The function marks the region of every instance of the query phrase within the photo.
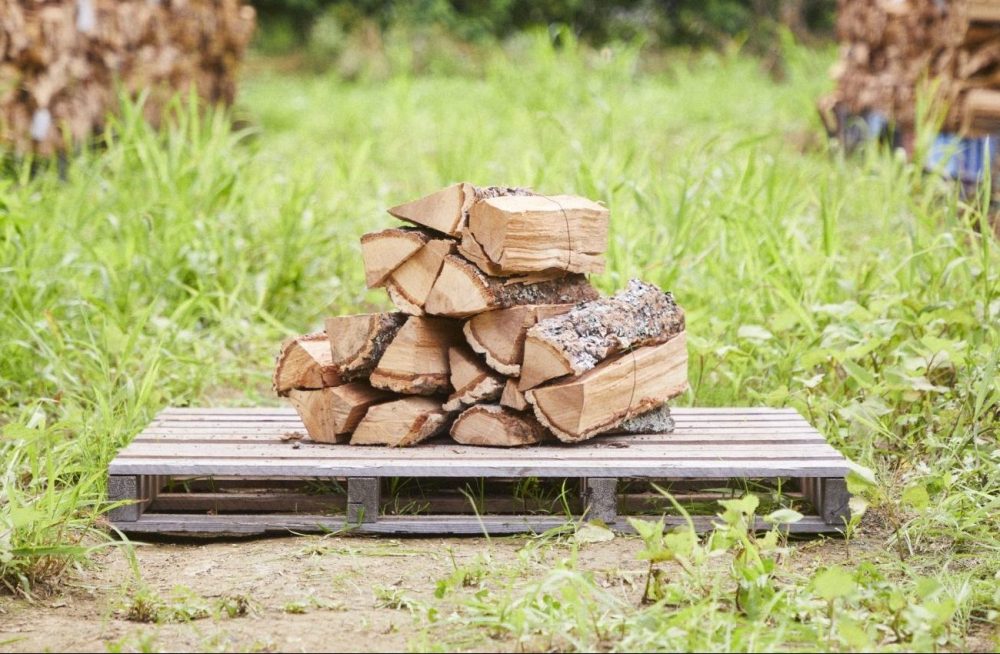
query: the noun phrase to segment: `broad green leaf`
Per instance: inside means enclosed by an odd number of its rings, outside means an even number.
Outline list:
[[[748,494],[739,499],[727,500],[719,500],[719,503],[725,508],[740,513],[748,515],[753,513],[759,505],[759,498],[752,494]]]
[[[918,510],[924,510],[930,503],[930,498],[928,492],[923,484],[913,484],[904,490],[901,497],[902,503],[910,506]]]
[[[856,584],[850,573],[838,566],[832,566],[820,572],[813,578],[813,586],[816,594],[828,602],[849,595],[855,590]]]
[[[772,524],[783,525],[795,523],[802,519],[804,515],[792,509],[785,508],[774,511],[763,518],[767,522]]]
[[[850,360],[844,360],[839,363],[846,373],[853,378],[864,387],[871,387],[875,385],[876,381],[873,375],[867,370]]]

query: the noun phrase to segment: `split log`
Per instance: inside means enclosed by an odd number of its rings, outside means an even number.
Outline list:
[[[600,296],[583,275],[576,274],[535,282],[517,283],[513,280],[487,276],[474,265],[460,256],[447,255],[439,275],[424,305],[424,309],[428,314],[463,318],[487,311],[531,304],[568,304],[595,299]]]
[[[389,275],[422,248],[431,238],[427,231],[411,228],[393,228],[363,235],[361,239],[361,248],[367,288],[383,287]]]
[[[525,396],[539,421],[561,440],[567,442],[579,442],[601,433],[614,430],[627,420],[658,407],[687,388],[687,358],[685,333],[681,332],[665,343],[639,348],[602,363],[584,374],[527,391]]]
[[[503,389],[504,379],[484,364],[467,345],[449,348],[450,383],[454,391],[442,408],[453,411],[482,402],[499,400]]]
[[[425,303],[441,269],[445,256],[455,252],[455,241],[444,239],[435,239],[428,242],[417,252],[391,273],[386,284],[387,291],[395,306],[402,311],[411,315],[423,315]]]
[[[334,364],[345,381],[367,378],[380,360],[389,344],[395,337],[408,317],[400,313],[374,313],[334,317],[326,319],[325,324],[327,334],[329,338],[329,350]]]
[[[510,195],[526,195],[532,193],[528,189],[509,187],[484,187],[480,188],[468,183],[458,183],[419,199],[390,208],[389,213],[395,217],[415,224],[424,226],[454,237],[459,237],[463,226],[467,223],[469,209],[478,201],[489,198]]]
[[[413,445],[429,438],[443,430],[448,422],[449,414],[441,408],[439,401],[424,397],[407,397],[398,400],[372,406],[355,430],[350,441],[350,445],[383,445],[400,447]]]
[[[466,238],[460,248],[461,252],[473,259],[484,256],[505,274],[511,274],[555,270],[572,273],[604,272],[604,255],[608,245],[608,210],[600,204],[581,197],[565,195],[552,196],[532,195],[528,196],[507,196],[485,199],[473,205],[469,213],[468,230],[474,245]]]
[[[524,395],[517,387],[518,383],[517,379],[513,378],[508,378],[504,386],[500,400],[500,405],[506,407],[519,411],[523,411],[530,408]]]
[[[340,443],[349,441],[350,433],[356,428],[371,406],[391,399],[393,395],[385,391],[373,388],[364,383],[356,382],[333,387],[313,390],[291,390],[288,397],[291,403],[298,413],[310,437],[315,441],[323,443]]]
[[[386,349],[369,379],[371,386],[405,394],[432,395],[449,391],[450,385],[449,348],[464,344],[459,323],[448,319],[410,316]]]
[[[285,341],[277,358],[272,381],[274,389],[279,396],[284,396],[294,389],[318,389],[340,384],[342,380],[338,368],[334,365],[329,341],[325,332],[317,332],[292,338]]]
[[[520,375],[526,335],[528,330],[541,320],[568,312],[575,305],[569,304],[557,304],[555,305],[524,305],[482,313],[474,316],[465,323],[463,330],[467,341],[474,351],[485,356],[488,365],[502,374],[515,377]]]
[[[567,375],[580,375],[609,357],[631,348],[665,342],[684,329],[684,314],[670,293],[664,292],[652,285],[634,279],[629,282],[627,289],[609,297],[578,305],[568,312],[542,320],[528,330],[524,345],[524,361],[520,377],[519,388],[523,391],[550,380]]]
[[[459,443],[466,445],[512,447],[539,443],[548,435],[544,427],[530,414],[518,412],[496,405],[481,404],[472,407],[460,414],[451,427],[450,433],[453,439]]]

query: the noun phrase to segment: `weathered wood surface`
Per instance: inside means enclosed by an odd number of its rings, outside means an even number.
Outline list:
[[[524,477],[637,477],[641,478],[790,476],[797,477],[841,477],[848,472],[847,461],[793,409],[673,409],[677,425],[673,434],[604,435],[578,446],[551,442],[515,449],[496,450],[456,444],[443,437],[403,451],[369,446],[323,445],[307,439],[285,440],[288,434],[305,435],[305,429],[292,409],[167,409],[127,447],[123,449],[109,467],[112,475],[249,475],[269,477],[350,476]]]
[[[480,516],[462,517],[451,515],[382,516],[375,522],[351,522],[336,516],[289,514],[241,515],[187,515],[146,513],[135,522],[119,523],[118,527],[130,533],[259,535],[267,533],[308,532],[347,532],[377,534],[481,535],[485,533],[493,535],[524,533],[540,533],[567,525],[566,516]],[[830,532],[830,525],[817,516],[807,516],[787,528],[790,533],[803,534]],[[704,532],[712,529],[715,517],[693,515],[691,519],[698,531]],[[684,518],[665,516],[665,524],[670,527],[686,524]],[[632,533],[628,522],[618,521],[613,524],[614,529],[623,533]],[[769,530],[771,525],[759,519],[753,525],[759,530]]]

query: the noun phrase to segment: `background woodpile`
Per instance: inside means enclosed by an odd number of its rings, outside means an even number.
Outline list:
[[[534,444],[550,438],[573,444],[608,432],[661,433],[673,430],[667,401],[688,388],[684,314],[670,294],[636,279],[611,297],[601,297],[584,275],[603,271],[608,239],[608,210],[594,201],[570,195],[546,196],[525,189],[458,184],[389,210],[391,214],[411,224],[364,235],[361,245],[367,286],[384,288],[398,311],[328,318],[324,330],[285,341],[274,370],[274,389],[295,406],[311,438],[317,442],[399,446],[413,445],[445,431],[460,444],[508,447]]]
[[[75,144],[102,130],[107,114],[118,109],[117,85],[133,97],[147,90],[149,94],[144,109],[146,118],[156,124],[172,94],[195,88],[200,96],[211,103],[230,103],[234,99],[236,70],[252,35],[255,19],[254,9],[235,0],[4,0],[0,18],[0,135],[4,144],[20,153],[36,152],[47,156],[64,149],[64,129]]]
[[[949,108],[942,129],[951,132],[963,131],[972,137],[996,132],[1000,125],[1000,1],[991,0],[838,0],[837,30],[841,48],[840,58],[833,71],[837,84],[836,91],[820,103],[828,127],[835,129],[838,115],[862,116],[869,112],[876,112],[902,129],[913,131],[918,93],[935,91],[933,96],[940,106]]]

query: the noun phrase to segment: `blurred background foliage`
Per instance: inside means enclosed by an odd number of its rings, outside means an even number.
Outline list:
[[[565,38],[579,39],[595,46],[624,41],[652,49],[680,46],[721,48],[735,43],[757,54],[767,55],[775,49],[783,31],[804,42],[832,36],[836,1],[828,0],[251,0],[261,18],[257,46],[265,55],[297,54],[315,67],[338,67],[347,77],[359,71],[352,61],[359,53],[384,48],[385,39],[399,40],[420,51],[420,39],[431,40],[439,48],[444,40],[452,44],[460,55],[462,45],[471,47],[507,39],[525,31],[547,29],[556,43]]]

